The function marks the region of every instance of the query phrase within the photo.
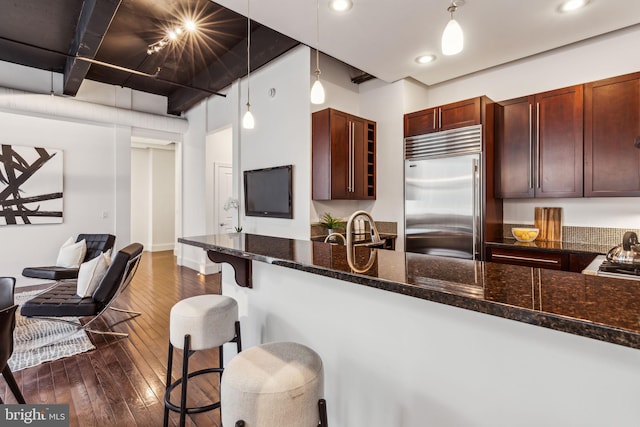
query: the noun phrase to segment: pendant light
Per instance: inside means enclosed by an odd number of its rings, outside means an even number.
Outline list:
[[[459,53],[463,50],[464,38],[462,30],[457,21],[453,17],[453,13],[466,2],[462,0],[451,1],[451,3],[447,10],[450,14],[450,20],[444,30],[441,45],[443,55],[454,55]]]
[[[251,23],[250,18],[250,0],[247,1],[248,6],[247,13],[247,79],[247,110],[243,117],[243,128],[248,129],[253,129],[255,126],[255,121],[253,115],[250,110],[250,46],[251,42],[250,33],[251,33],[250,28]]]
[[[312,86],[311,91],[310,97],[311,103],[316,104],[323,104],[325,100],[325,93],[324,88],[319,78],[321,73],[319,67],[319,0],[316,0],[317,4],[316,16],[317,20],[316,25],[317,32],[316,55],[316,68],[315,72],[316,76],[316,80]]]

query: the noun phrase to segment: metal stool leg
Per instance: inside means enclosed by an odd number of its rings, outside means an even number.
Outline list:
[[[186,410],[187,394],[188,372],[188,363],[190,348],[190,335],[185,335],[183,351],[182,383],[182,389],[180,409],[180,427],[184,427],[186,420]]]
[[[168,427],[169,408],[166,403],[170,401],[170,390],[172,370],[173,356],[173,352],[174,348],[170,341],[169,346],[167,361],[167,365],[166,388],[164,399],[165,401],[164,406],[164,410],[163,427]]]
[[[327,427],[328,425],[327,419],[326,400],[321,398],[318,402],[319,413],[319,417],[320,421],[318,425],[318,427]]]

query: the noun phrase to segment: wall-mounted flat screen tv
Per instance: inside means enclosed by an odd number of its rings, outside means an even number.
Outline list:
[[[245,215],[250,216],[285,218],[293,218],[292,205],[292,165],[244,171],[244,183]]]

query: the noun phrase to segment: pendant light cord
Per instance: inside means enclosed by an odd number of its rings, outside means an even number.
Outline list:
[[[318,79],[320,74],[319,63],[319,32],[320,34],[319,27],[319,0],[317,0],[316,21],[317,38],[316,43],[316,68],[315,72],[317,76]]]
[[[251,105],[250,104],[250,46],[251,42],[250,29],[251,22],[250,17],[250,0],[247,1],[248,6],[247,13],[247,106]]]

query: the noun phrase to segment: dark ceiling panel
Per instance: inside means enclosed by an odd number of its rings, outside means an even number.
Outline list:
[[[211,64],[208,69],[204,70],[190,81],[190,86],[205,88],[215,91],[219,91],[230,85],[239,76],[247,75],[247,42],[245,38],[219,58],[217,62]],[[279,33],[267,27],[257,25],[252,27],[251,42],[251,68],[252,72],[299,44],[300,43]],[[177,90],[170,96],[168,110],[175,114],[181,111],[186,111],[207,96],[198,96],[191,90],[182,88]]]
[[[65,74],[65,94],[76,94],[83,78],[169,97],[169,114],[180,114],[204,98],[223,89],[246,74],[246,41],[247,21],[245,17],[208,0],[87,0],[83,5],[83,0],[0,0],[0,60]],[[298,42],[252,21],[252,69],[260,67],[295,46]],[[192,34],[184,32],[178,41],[151,55],[147,54],[147,47],[165,37],[167,29],[181,24],[186,16],[193,17],[197,22],[197,31]],[[92,63],[79,59],[75,55],[97,61]],[[87,11],[93,5],[93,14]]]

